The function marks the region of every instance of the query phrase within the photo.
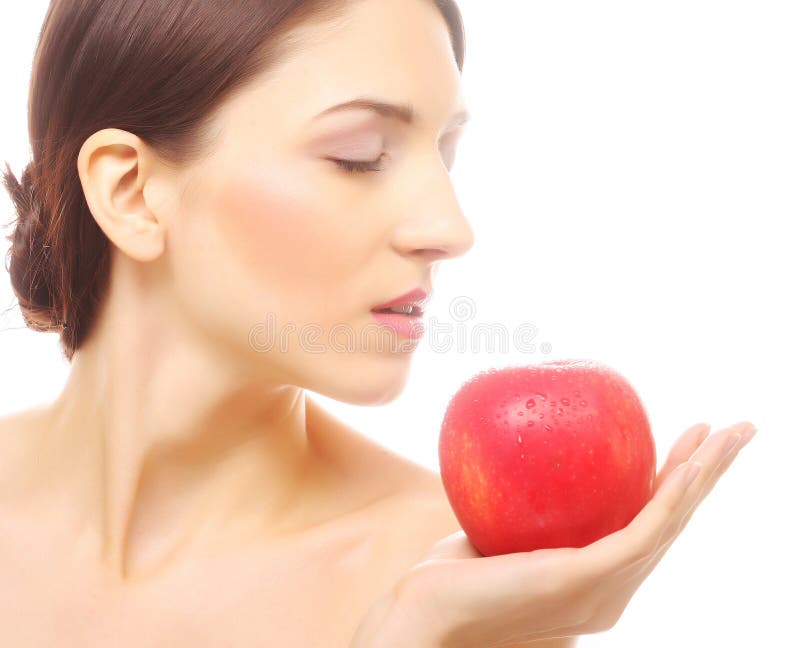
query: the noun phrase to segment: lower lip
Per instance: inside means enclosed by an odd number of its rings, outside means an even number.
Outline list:
[[[409,315],[370,311],[374,318],[381,324],[394,330],[401,336],[407,339],[415,340],[421,338],[424,334],[424,325],[421,317]]]

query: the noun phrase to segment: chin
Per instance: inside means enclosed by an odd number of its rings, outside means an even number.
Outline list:
[[[339,363],[325,376],[316,375],[315,380],[307,385],[307,388],[332,399],[354,405],[367,406],[380,406],[396,400],[402,393],[407,385],[410,363],[401,357],[396,357],[388,363],[384,357],[369,360],[364,356],[350,356],[353,361]],[[411,358],[407,354],[406,359]]]

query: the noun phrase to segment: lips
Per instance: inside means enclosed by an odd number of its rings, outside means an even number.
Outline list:
[[[417,317],[422,315],[425,307],[430,298],[429,294],[421,288],[416,288],[387,302],[376,306],[372,308],[372,312],[398,312],[389,310],[392,308],[403,308],[404,313],[399,313]]]

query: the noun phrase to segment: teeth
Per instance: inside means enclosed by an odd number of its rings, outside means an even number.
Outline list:
[[[411,314],[413,310],[413,305],[401,305],[395,306],[388,309],[396,313]]]

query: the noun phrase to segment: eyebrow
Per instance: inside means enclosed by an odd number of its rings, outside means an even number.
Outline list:
[[[364,109],[369,110],[381,116],[395,119],[410,125],[419,120],[419,114],[409,103],[396,104],[368,97],[361,97],[338,104],[328,108],[314,117],[312,121],[334,112],[353,109]],[[458,127],[467,123],[471,117],[470,113],[466,110],[462,110],[453,116],[450,122],[450,127]]]

